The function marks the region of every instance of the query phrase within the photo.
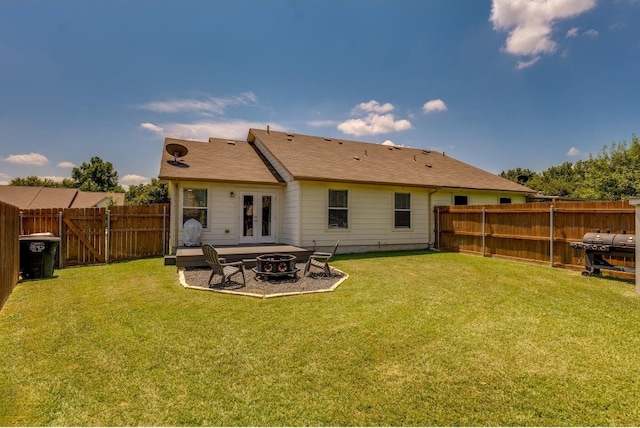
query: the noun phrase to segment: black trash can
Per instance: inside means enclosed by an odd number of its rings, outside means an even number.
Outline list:
[[[55,260],[55,255],[61,239],[50,234],[35,234],[31,235],[19,236],[20,246],[20,268],[23,279],[36,279],[52,277],[53,275]]]

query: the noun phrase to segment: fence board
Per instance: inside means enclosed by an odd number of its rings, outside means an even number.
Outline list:
[[[19,280],[19,259],[20,255],[19,250],[19,209],[14,206],[0,202],[0,247],[2,250],[2,267],[0,270],[0,309],[9,297]]]
[[[60,249],[62,266],[72,266],[102,263],[109,261],[120,261],[164,255],[168,247],[170,214],[168,203],[138,206],[116,206],[108,208],[56,209],[42,209],[24,210],[20,212],[20,228],[23,234],[49,232],[61,238]]]
[[[436,246],[442,250],[467,252],[550,263],[554,265],[578,268],[583,267],[584,257],[583,251],[572,249],[568,243],[582,241],[584,234],[598,229],[602,232],[635,234],[635,209],[625,201],[608,201],[564,202],[513,204],[476,206],[438,206],[433,208],[436,219]],[[612,264],[634,267],[636,262],[631,258],[608,257]]]

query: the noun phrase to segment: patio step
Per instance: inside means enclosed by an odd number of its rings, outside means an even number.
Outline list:
[[[259,246],[247,246],[215,247],[220,257],[225,258],[227,262],[232,262],[244,260],[249,269],[255,262],[256,257],[266,254],[290,254],[295,255],[300,262],[306,262],[312,251],[302,248],[290,245],[263,245]],[[175,260],[175,264],[178,269],[186,267],[207,267],[201,247],[182,247],[177,249]]]

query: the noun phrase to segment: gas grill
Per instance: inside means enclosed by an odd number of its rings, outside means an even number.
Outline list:
[[[626,272],[635,272],[634,268],[614,265],[603,258],[606,256],[629,257],[635,259],[635,235],[624,232],[619,234],[603,233],[597,231],[594,233],[586,233],[583,237],[582,242],[573,242],[569,245],[575,249],[583,249],[585,256],[585,270],[581,274],[585,276],[597,275],[601,275],[601,269]]]

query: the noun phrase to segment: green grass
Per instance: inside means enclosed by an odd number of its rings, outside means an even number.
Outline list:
[[[631,282],[582,276],[578,272],[470,255],[422,252],[340,256],[333,264],[351,275],[335,292],[265,300],[182,289],[174,267],[165,267],[159,259],[56,271],[57,278],[20,283],[0,313],[0,425],[330,425],[554,425],[640,425],[640,298]]]

